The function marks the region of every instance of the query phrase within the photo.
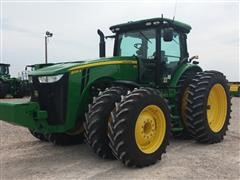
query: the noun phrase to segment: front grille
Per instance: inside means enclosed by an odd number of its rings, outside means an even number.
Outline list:
[[[33,86],[34,90],[38,92],[38,97],[34,96],[34,91],[33,93],[32,97],[32,101],[36,101],[39,103],[41,111],[42,110],[46,110],[48,113],[48,123],[51,125],[55,125],[62,124],[65,122],[66,116],[67,100],[68,80],[68,74],[65,74],[59,81],[52,83],[40,83],[38,79],[38,77],[33,77]]]

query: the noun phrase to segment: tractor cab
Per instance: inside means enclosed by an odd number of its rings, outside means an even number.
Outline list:
[[[190,32],[191,28],[189,25],[174,20],[163,18],[153,18],[155,19],[150,19],[126,23],[117,25],[110,27],[110,30],[115,33],[115,37],[114,56],[133,56],[137,57],[139,66],[139,79],[140,83],[147,83],[151,82],[155,84],[162,84],[166,83],[170,80],[172,75],[175,71],[182,63],[187,62],[189,55],[188,56],[187,45],[186,41],[187,37],[186,34]],[[105,48],[100,47],[100,51]],[[103,56],[106,53],[102,53]]]
[[[175,21],[170,19],[162,18],[153,18],[155,19],[150,19],[122,24],[110,27],[110,30],[116,34],[115,42],[114,55],[117,56],[134,56],[138,57],[139,61],[139,81],[142,83],[148,82],[152,82],[157,84],[161,84],[165,83],[170,80],[172,75],[181,63],[188,59],[188,55],[186,43],[186,34],[190,32],[191,28],[189,25]]]
[[[0,63],[0,76],[9,76],[9,66],[11,65],[7,64]]]

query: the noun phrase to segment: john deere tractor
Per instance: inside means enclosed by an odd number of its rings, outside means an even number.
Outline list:
[[[7,94],[11,95],[16,98],[21,98],[26,95],[27,95],[27,91],[26,91],[28,86],[28,82],[26,81],[21,80],[17,78],[11,77],[10,78],[9,69],[9,64],[0,63],[0,99],[5,98]]]
[[[33,135],[39,139],[57,144],[64,144],[77,143],[85,137],[86,141],[97,155],[102,158],[118,159],[129,167],[144,167],[155,163],[166,151],[169,141],[170,133],[179,138],[194,138],[197,142],[209,144],[221,142],[228,128],[231,109],[228,82],[221,72],[211,70],[203,71],[196,60],[197,56],[189,57],[187,46],[187,35],[191,29],[189,25],[173,20],[165,18],[155,18],[121,24],[110,27],[113,35],[104,37],[103,31],[97,30],[100,37],[100,58],[95,60],[62,63],[39,69],[30,73],[30,77],[33,83],[33,89],[30,102],[16,102],[0,103],[0,120],[27,127]],[[105,57],[105,37],[114,38],[115,43],[113,57]]]

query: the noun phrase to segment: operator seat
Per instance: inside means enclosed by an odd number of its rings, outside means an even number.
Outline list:
[[[138,56],[139,58],[139,66],[140,70],[139,73],[139,78],[141,82],[153,82],[155,79],[156,65],[156,61],[155,54],[156,54],[154,51],[153,56],[155,58],[151,59],[148,59],[142,58]],[[161,51],[162,60],[163,58],[165,62],[166,60],[167,62],[167,57],[165,55],[165,51]]]

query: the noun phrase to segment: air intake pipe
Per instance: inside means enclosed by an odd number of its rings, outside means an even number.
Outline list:
[[[100,37],[99,48],[99,57],[105,57],[105,37],[103,33],[99,28],[97,31],[97,32]]]

